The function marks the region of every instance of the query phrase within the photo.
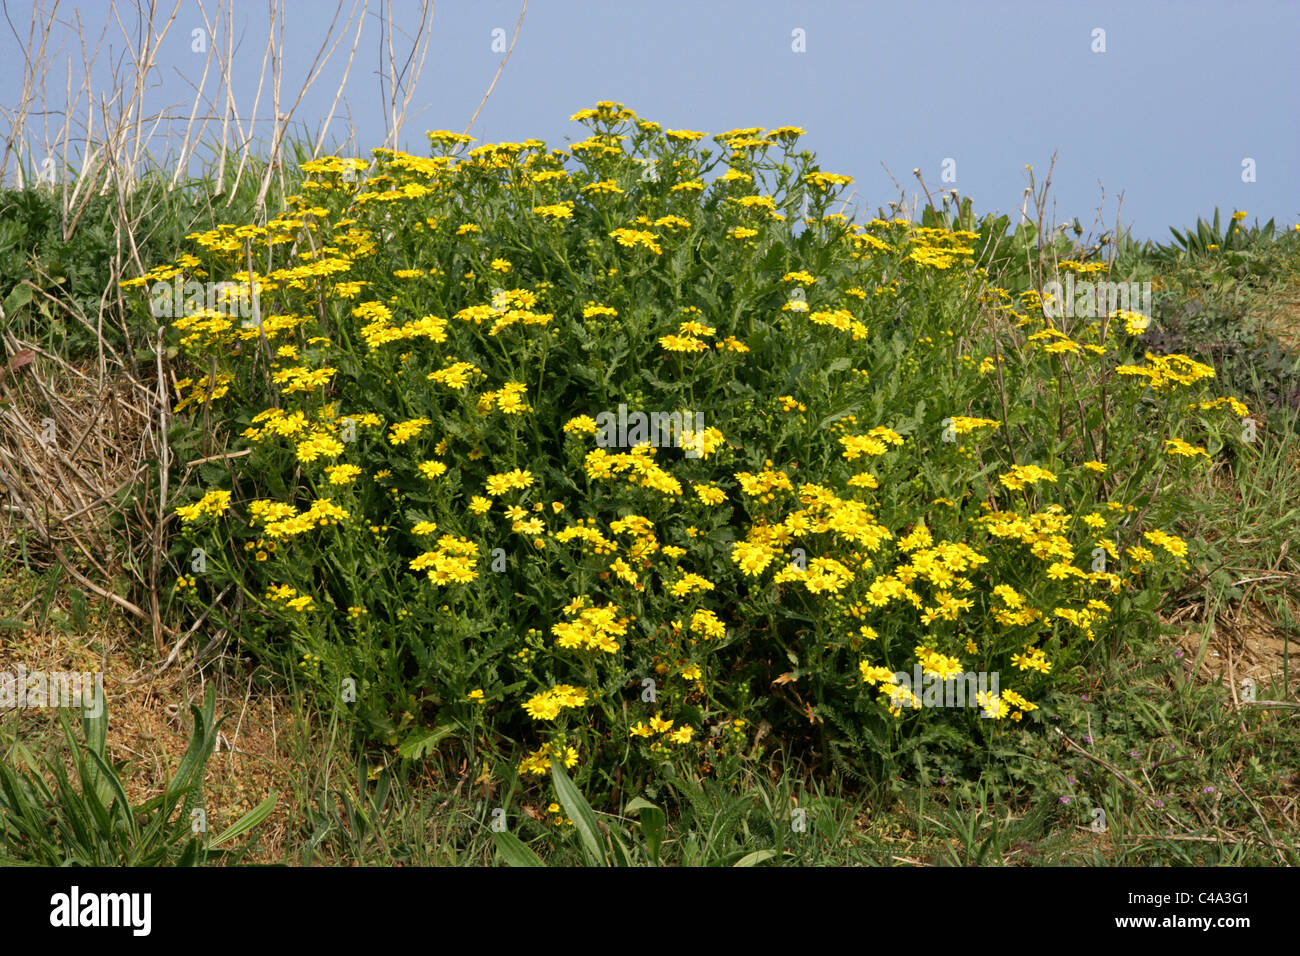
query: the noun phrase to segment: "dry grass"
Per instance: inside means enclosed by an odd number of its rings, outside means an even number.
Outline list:
[[[20,572],[0,579],[0,591],[19,605],[5,609],[23,625],[15,628],[12,616],[0,650],[0,671],[12,673],[19,662],[31,671],[101,672],[109,716],[108,751],[112,759],[125,765],[121,775],[133,804],[161,794],[187,747],[192,730],[191,704],[199,706],[210,682],[217,684],[217,718],[224,717],[217,749],[209,761],[204,800],[210,832],[219,832],[262,801],[273,790],[282,795],[272,816],[255,831],[257,841],[252,860],[264,862],[282,861],[291,832],[291,798],[296,769],[290,746],[294,718],[286,698],[273,693],[254,693],[240,673],[247,670],[229,659],[210,667],[175,666],[160,671],[140,649],[137,628],[123,611],[101,600],[93,602],[85,631],[71,626],[66,598],[57,599],[41,614],[40,579]],[[56,710],[25,708],[0,711],[0,730],[35,747],[38,741],[58,748],[62,741]]]

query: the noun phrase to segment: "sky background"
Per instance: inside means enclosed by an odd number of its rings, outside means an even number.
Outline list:
[[[567,117],[599,100],[615,100],[666,126],[714,133],[738,127],[796,125],[808,131],[801,145],[816,152],[823,170],[854,175],[855,204],[868,215],[899,196],[890,172],[911,199],[920,192],[911,169],[919,167],[932,191],[955,187],[983,211],[1019,212],[1031,164],[1040,178],[1057,152],[1053,187],[1057,221],[1092,225],[1100,205],[1106,228],[1114,225],[1121,191],[1120,221],[1139,236],[1167,240],[1169,225],[1184,227],[1217,207],[1288,226],[1300,218],[1300,2],[1289,0],[1066,2],[1062,0],[933,0],[794,3],[787,0],[530,1],[513,54],[471,132],[483,142],[539,138],[556,147],[587,134]],[[429,52],[404,129],[404,148],[426,155],[425,129],[464,130],[497,70],[520,15],[519,1],[443,0],[435,4]],[[380,0],[371,0],[347,88],[330,136],[336,143],[353,123],[359,144],[382,143]],[[148,104],[188,111],[205,57],[192,51],[192,29],[204,26],[197,1],[184,0],[160,51]],[[336,3],[292,0],[286,3],[283,96],[293,100],[326,34]],[[268,32],[267,3],[241,0],[235,4],[236,98],[249,113]],[[4,2],[0,34],[0,106],[11,110],[19,101],[32,2]],[[84,75],[76,33],[64,26],[48,39],[60,65],[48,83],[47,109],[63,109],[70,52],[74,87]],[[294,116],[314,131],[329,108],[351,45],[351,32]],[[60,4],[58,17],[66,26],[79,15],[91,46],[112,11],[111,3]],[[121,55],[122,37],[111,31],[91,78],[111,95],[109,61]],[[392,6],[397,27],[413,35],[419,19],[415,0],[399,0]],[[135,8],[119,2],[117,15],[132,29]],[[1243,160],[1254,159],[1255,182],[1242,182]],[[942,182],[943,162],[954,160],[956,182]],[[1096,29],[1104,30],[1105,52],[1094,52]],[[410,37],[396,34],[397,50],[409,49]],[[797,53],[795,31],[802,31],[804,50]]]

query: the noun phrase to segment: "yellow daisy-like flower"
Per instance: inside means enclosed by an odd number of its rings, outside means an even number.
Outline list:
[[[732,559],[747,576],[757,576],[776,558],[776,551],[767,545],[745,542],[738,542],[732,548]]]
[[[324,470],[331,485],[346,485],[352,483],[361,473],[362,469],[355,465],[339,465],[328,467]]]
[[[859,670],[863,681],[872,685],[878,684],[882,682],[891,683],[894,679],[894,672],[886,667],[873,665],[864,660],[859,664]]]
[[[199,501],[192,505],[177,508],[176,512],[184,524],[188,524],[205,515],[221,515],[229,506],[231,498],[231,492],[218,490],[209,492]]]
[[[663,733],[671,730],[674,725],[674,721],[670,719],[664,720],[661,713],[657,713],[649,722],[650,728],[653,732],[659,733]]]
[[[684,744],[689,743],[695,733],[694,729],[689,725],[683,725],[668,735],[670,741],[677,744]]]
[[[576,708],[586,705],[588,698],[587,691],[570,685],[562,684],[535,695],[524,703],[523,707],[533,720],[552,720],[567,708]]]
[[[534,483],[534,479],[530,471],[515,469],[510,472],[492,475],[487,479],[486,488],[487,494],[493,497],[497,497],[512,489],[526,489]]]
[[[707,505],[713,506],[723,503],[727,497],[726,492],[719,488],[713,485],[696,485],[694,489],[700,501]]]
[[[1000,483],[1012,490],[1020,490],[1027,484],[1035,484],[1041,481],[1057,482],[1056,474],[1037,466],[1031,465],[1022,466],[1018,465],[999,477]]]
[[[433,423],[428,418],[417,418],[390,425],[389,442],[394,446],[403,444],[410,439],[419,435],[423,428]]]
[[[713,638],[720,639],[725,637],[726,630],[724,624],[713,611],[706,609],[698,609],[693,613],[690,623],[690,630],[694,633],[700,633],[706,638]]]
[[[544,218],[558,220],[572,218],[574,211],[573,202],[564,202],[559,204],[537,206],[532,209],[533,213]]]
[[[667,351],[689,353],[697,353],[710,351],[708,345],[702,340],[689,335],[685,336],[669,334],[659,338],[660,345]]]
[[[1197,455],[1201,455],[1208,459],[1210,457],[1207,450],[1199,446],[1194,446],[1179,438],[1175,438],[1165,441],[1166,450],[1167,454],[1188,457],[1193,457]]]

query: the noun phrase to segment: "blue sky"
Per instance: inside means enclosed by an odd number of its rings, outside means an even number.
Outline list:
[[[660,0],[651,3],[530,0],[514,53],[471,133],[483,141],[540,138],[554,146],[586,134],[567,117],[601,99],[617,100],[665,126],[717,132],[737,127],[799,125],[826,170],[855,176],[856,202],[868,213],[899,195],[884,165],[912,197],[920,192],[911,171],[919,167],[932,189],[956,187],[978,210],[1019,211],[1030,163],[1041,177],[1058,152],[1053,188],[1057,219],[1091,225],[1104,194],[1103,222],[1114,225],[1118,195],[1124,192],[1121,221],[1141,235],[1165,240],[1168,225],[1183,226],[1218,207],[1286,225],[1300,220],[1300,3],[1289,0],[1069,2],[1054,0],[935,0],[795,3],[782,0]],[[440,0],[434,10],[432,43],[403,139],[410,150],[425,153],[424,129],[464,129],[503,58],[493,47],[493,30],[513,35],[519,2]],[[191,26],[202,26],[195,2],[186,0],[159,56],[159,85],[149,93],[151,105],[185,104],[202,69],[203,56],[191,52]],[[345,99],[361,143],[383,140],[377,73],[380,36],[377,15],[365,24]],[[296,93],[334,11],[334,3],[294,0],[287,4],[285,90]],[[250,104],[267,31],[266,5],[242,0],[235,6],[240,45],[237,97]],[[22,50],[6,23],[0,23],[0,106],[13,107],[20,87]],[[296,115],[314,126],[328,109],[346,50],[340,51]],[[107,3],[61,6],[64,20],[77,11],[92,29],[105,20]],[[32,4],[10,1],[5,12],[25,39]],[[415,2],[396,2],[398,25],[413,31]],[[944,159],[952,159],[956,182],[942,182]],[[1255,182],[1243,182],[1243,161],[1253,159]],[[1094,52],[1096,29],[1104,30],[1105,52]],[[802,31],[804,51],[796,53],[796,31]]]

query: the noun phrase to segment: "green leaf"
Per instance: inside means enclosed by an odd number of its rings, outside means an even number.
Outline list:
[[[611,830],[611,841],[613,861],[616,866],[626,868],[633,866],[630,853],[626,845],[620,838],[617,832]]]
[[[768,860],[778,855],[778,851],[774,849],[765,849],[753,852],[745,856],[734,864],[735,867],[751,867]]]
[[[493,832],[492,837],[499,854],[510,867],[545,867],[546,865],[537,854],[516,836],[508,831]]]
[[[267,819],[273,811],[277,801],[277,794],[273,790],[266,800],[250,811],[212,840],[208,846],[214,849],[225,843],[246,833]]]
[[[408,759],[419,759],[428,754],[433,752],[437,744],[443,739],[453,734],[456,729],[454,725],[443,725],[427,733],[408,738],[399,745],[397,749],[399,756]]]
[[[551,761],[553,782],[560,802],[569,818],[573,821],[580,838],[589,865],[599,866],[605,864],[606,860],[601,846],[600,833],[596,817],[591,807],[554,757]]]
[[[7,315],[11,315],[23,306],[29,303],[33,296],[32,288],[27,282],[22,282],[15,287],[6,298],[4,302],[4,310]]]
[[[654,865],[659,866],[659,853],[665,834],[666,816],[663,810],[641,797],[636,797],[626,806],[625,813],[630,814],[636,811],[640,811],[639,819],[642,833],[646,841],[647,850]]]
[[[117,816],[127,824],[129,833],[134,841],[138,836],[138,830],[131,809],[131,804],[120,779],[106,759],[97,752],[91,751],[91,757],[98,766],[111,791],[114,800],[117,804]],[[88,801],[92,795],[89,791],[85,795]]]

